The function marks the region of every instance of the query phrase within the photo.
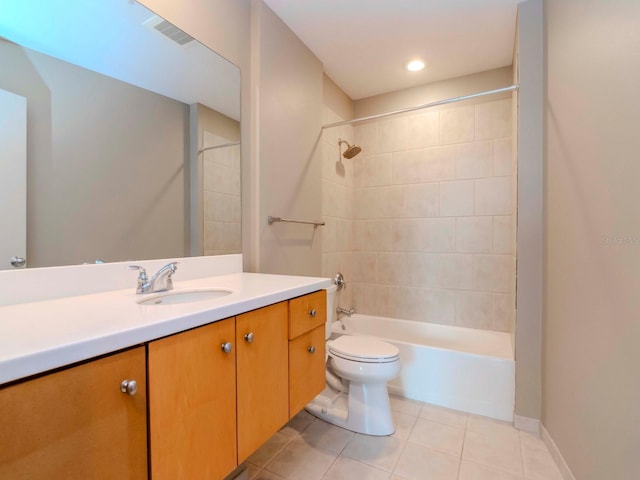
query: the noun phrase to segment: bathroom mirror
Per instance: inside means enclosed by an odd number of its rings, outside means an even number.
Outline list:
[[[239,68],[132,0],[89,1],[85,0],[5,0],[0,17],[0,91],[8,92],[10,98],[23,97],[26,109],[26,159],[2,159],[2,176],[13,178],[14,170],[26,169],[26,244],[21,252],[17,246],[11,256],[26,257],[27,267],[38,267],[240,252],[240,75]],[[20,209],[15,200],[0,205],[0,219]],[[11,269],[10,258],[0,258],[0,269]],[[15,221],[13,231],[23,228]]]

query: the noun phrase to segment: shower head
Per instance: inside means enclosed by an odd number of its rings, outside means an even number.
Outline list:
[[[357,145],[350,145],[347,141],[340,139],[339,140],[339,145],[340,147],[343,143],[347,145],[347,149],[342,153],[342,156],[347,159],[350,159],[354,157],[361,152],[361,148]]]

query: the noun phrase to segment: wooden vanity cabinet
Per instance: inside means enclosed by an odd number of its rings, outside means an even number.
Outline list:
[[[326,291],[323,290],[289,300],[289,418],[293,417],[318,394],[325,388],[325,338],[326,308]]]
[[[287,336],[288,303],[285,301],[249,312],[238,316],[236,321],[237,367],[238,462],[242,462],[283,426],[289,420],[288,399],[288,359]]]
[[[0,478],[10,480],[49,480],[54,479],[77,480],[140,480],[147,479],[147,447],[145,347],[138,347],[0,388]],[[120,391],[123,380],[136,380],[137,390],[129,383],[130,393]]]
[[[150,469],[152,480],[220,479],[237,467],[236,442],[236,377],[235,318],[230,318],[148,343]]]

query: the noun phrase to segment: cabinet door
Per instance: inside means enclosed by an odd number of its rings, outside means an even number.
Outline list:
[[[143,346],[0,389],[0,478],[9,480],[49,480],[53,479],[78,480],[147,479],[145,350]],[[126,379],[137,381],[137,392],[133,395],[121,392],[121,382]]]
[[[149,343],[148,352],[151,479],[156,480],[216,480],[222,478],[237,466],[236,449],[236,400],[234,339],[235,335],[234,319],[230,318]],[[225,352],[222,347],[228,342],[232,343],[231,351]]]
[[[286,301],[237,316],[236,328],[237,355],[238,433],[238,462],[243,461],[288,421],[288,351],[287,328],[288,306]]]
[[[321,325],[289,342],[289,413],[290,419],[294,416],[308,403],[325,388],[325,326]]]

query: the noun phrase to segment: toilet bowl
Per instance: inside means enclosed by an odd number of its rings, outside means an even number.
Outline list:
[[[399,351],[394,345],[370,337],[351,335],[343,335],[336,338],[331,336],[331,324],[336,316],[336,285],[327,288],[326,365],[327,387],[305,407],[309,413],[330,423],[358,433],[381,436],[393,434],[395,429],[392,417],[387,387],[387,382],[397,376],[400,371]]]

